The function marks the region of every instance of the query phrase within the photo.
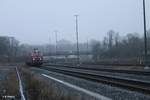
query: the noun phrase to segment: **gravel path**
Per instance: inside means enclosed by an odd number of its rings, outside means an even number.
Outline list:
[[[147,95],[140,93],[136,92],[123,89],[121,89],[116,87],[112,87],[112,86],[99,83],[89,81],[82,79],[77,78],[65,75],[57,73],[44,70],[37,68],[30,68],[34,71],[39,73],[43,73],[49,75],[58,79],[63,80],[70,83],[81,87],[89,90],[100,94],[105,96],[108,97],[112,98],[114,100],[150,100],[150,95],[147,94]]]

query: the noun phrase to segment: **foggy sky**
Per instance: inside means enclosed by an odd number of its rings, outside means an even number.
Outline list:
[[[0,0],[0,35],[6,36],[13,36],[17,38],[21,43],[36,44],[42,44],[52,42],[50,43],[55,43],[55,36],[54,31],[57,30],[58,32],[58,40],[62,39],[66,39],[74,42],[76,38],[75,33],[75,19],[74,14],[79,14],[79,37],[80,43],[91,39],[101,40],[106,34],[106,32],[112,29],[120,33],[120,35],[125,35],[126,33],[137,32],[143,34],[143,19],[142,0]],[[150,1],[146,0],[147,20],[147,28],[150,29]]]

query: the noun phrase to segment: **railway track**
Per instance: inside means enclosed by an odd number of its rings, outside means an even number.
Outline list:
[[[76,68],[78,69],[72,68],[57,67],[53,67],[49,66],[49,67],[44,66],[40,68],[48,70],[51,71],[53,71],[59,73],[60,73],[71,76],[81,78],[88,80],[102,83],[115,86],[127,89],[134,91],[140,92],[148,94],[150,94],[150,81],[143,81],[135,79],[127,78],[123,77],[119,77],[111,75],[106,75],[99,73],[94,73],[94,71],[93,70],[89,70],[89,69],[85,71],[85,69]],[[145,75],[150,75],[148,74],[147,74]]]
[[[150,76],[150,70],[132,70],[134,69],[130,70],[120,69],[106,68],[101,68],[89,67],[83,66],[85,67],[81,66],[79,67],[66,65],[52,64],[47,64],[44,66],[53,66],[65,68],[69,68],[82,69],[87,70],[100,71],[109,72],[114,73],[118,73],[131,74],[137,75]]]

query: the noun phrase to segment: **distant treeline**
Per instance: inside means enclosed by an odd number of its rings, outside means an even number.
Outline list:
[[[140,34],[140,35],[137,33],[130,33],[125,36],[121,37],[118,33],[112,30],[111,30],[106,34],[108,35],[104,37],[103,41],[98,41],[93,44],[92,49],[93,59],[96,61],[98,61],[106,59],[110,59],[114,60],[123,59],[130,60],[128,59],[140,60],[138,61],[143,60],[145,59],[143,59],[144,55],[144,37],[143,39],[144,34]],[[148,54],[150,54],[149,49],[150,51],[150,31],[148,31],[147,34],[147,40]]]
[[[79,45],[80,53],[85,54],[91,54],[93,59],[90,61],[97,61],[95,62],[106,61],[118,61],[125,60],[128,62],[134,60],[139,62],[143,62],[144,54],[144,34],[132,33],[130,33],[124,36],[120,36],[119,33],[112,30],[108,31],[106,36],[104,37],[102,41],[95,40],[87,41],[84,43],[79,43]],[[35,45],[20,44],[19,41],[14,38],[15,37],[0,36],[0,62],[5,61],[11,61],[22,60],[27,55],[35,48],[37,48],[41,51],[43,55],[47,56],[51,56],[51,55],[56,53],[56,46],[55,44]],[[58,41],[57,48],[57,53],[60,54],[69,54],[76,53],[76,43],[73,43],[64,39]],[[150,55],[150,29],[147,33],[147,39],[148,55]]]
[[[13,58],[17,56],[17,53],[19,49],[19,41],[17,40],[13,37],[1,36],[0,39],[0,60],[1,62],[5,61],[9,61],[13,60]]]

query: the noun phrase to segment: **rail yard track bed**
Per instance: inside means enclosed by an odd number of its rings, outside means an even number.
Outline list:
[[[96,65],[90,64],[92,65],[88,64],[90,65],[86,64],[82,64],[84,65],[81,65],[81,67],[92,68],[90,67],[95,68],[105,68],[116,69],[120,70],[118,69],[127,70],[144,70],[144,66],[138,66],[134,65],[130,66],[126,65],[120,65],[118,64],[114,65],[108,64],[110,65],[105,64],[107,65],[103,64],[105,65]]]
[[[140,70],[145,71],[144,66],[140,66],[132,65],[128,66],[130,65],[126,65],[122,64],[123,65],[117,64],[112,65],[114,64],[80,64],[80,67],[85,68],[89,68],[104,69],[112,69],[116,70],[114,69],[118,70],[116,69],[121,70]],[[75,68],[76,64],[67,64],[63,63],[57,64],[51,63],[47,63],[43,65],[48,66],[52,66],[50,65],[55,66],[55,65],[59,66],[63,66],[70,67],[74,66]],[[149,70],[150,72],[150,69]]]
[[[131,91],[129,90],[116,87],[107,84],[107,85],[102,83],[94,82],[84,79],[71,76],[62,74],[61,73],[57,73],[53,71],[50,71],[38,68],[32,68],[30,69],[38,73],[42,73],[56,78],[60,80],[62,80],[69,83],[73,84],[88,90],[102,95],[113,99],[114,100],[150,100],[150,95],[148,94],[140,93],[135,91]]]
[[[127,70],[115,70],[111,69],[107,70],[101,69],[102,70],[92,69],[77,67],[62,67],[56,66],[58,67],[50,66],[46,66],[48,67],[43,66],[42,68],[49,70],[51,70],[60,73],[66,74],[72,76],[83,78],[89,80],[90,80],[107,84],[109,84],[132,90],[135,90],[141,92],[148,93],[149,95],[150,91],[150,83],[149,78],[150,74],[149,71],[141,71],[133,70],[135,71]]]
[[[132,79],[138,81],[138,80],[141,81],[146,82],[150,84],[150,71],[145,71],[129,70],[121,70],[107,69],[103,69],[89,68],[71,67],[73,68],[67,67],[69,68],[65,67],[61,67],[47,66],[47,68],[64,70],[79,72],[93,74],[97,75],[99,74],[107,76],[111,76],[110,77],[112,76],[118,78],[123,78],[131,80]],[[44,68],[46,68],[45,66]]]
[[[21,75],[24,81],[24,83],[26,83],[25,87],[26,93],[27,98],[30,98],[30,100],[110,100],[112,99],[108,99],[102,96],[99,97],[103,99],[96,99],[96,98],[83,93],[78,92],[80,91],[75,91],[74,89],[66,87],[59,83],[55,81],[43,76],[42,73],[37,72],[39,71],[32,70],[32,71],[28,69],[25,68],[26,69],[22,68],[24,69],[21,69],[21,73],[22,73]],[[90,94],[89,91],[88,93]],[[93,95],[92,92],[91,94]]]

